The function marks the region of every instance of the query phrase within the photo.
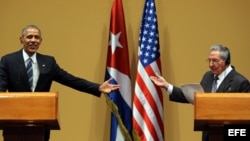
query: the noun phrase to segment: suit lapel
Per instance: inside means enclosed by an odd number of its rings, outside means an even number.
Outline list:
[[[40,84],[39,83],[41,82],[39,82],[41,78],[40,79],[40,74],[43,73],[42,64],[41,66],[42,63],[40,54],[36,53],[38,54],[36,56],[38,65],[39,73],[39,74],[36,86],[35,90],[35,92],[37,88]]]
[[[17,65],[16,67],[15,65],[15,69],[19,69],[18,70],[19,75],[18,75],[20,82],[24,82],[26,87],[29,89],[29,82],[26,70],[25,62],[23,58],[22,50],[21,49],[18,53],[16,60],[17,62],[16,66]]]
[[[231,90],[231,86],[233,79],[234,70],[232,70],[224,79],[220,85],[217,90],[217,92],[230,92]]]
[[[46,73],[47,63],[44,59],[42,55],[38,53],[37,53],[36,57],[37,57],[38,68],[39,70],[39,74],[36,87],[35,90],[36,92],[36,89],[41,89],[38,87],[44,84],[40,84],[41,82],[41,78],[42,80],[41,75]]]
[[[210,73],[206,76],[203,86],[203,88],[205,92],[211,92],[212,88],[213,79],[214,75],[211,73]]]

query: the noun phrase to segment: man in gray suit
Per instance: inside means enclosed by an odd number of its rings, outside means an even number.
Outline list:
[[[114,90],[120,89],[120,85],[116,85],[110,84],[111,79],[108,80],[101,84],[98,84],[72,75],[61,68],[59,66],[56,62],[55,58],[51,56],[41,54],[37,52],[42,41],[41,31],[37,26],[33,25],[29,25],[22,29],[20,41],[24,47],[20,50],[6,55],[1,58],[0,65],[0,91],[3,92],[7,91],[12,92],[49,92],[51,87],[52,81],[55,81],[72,88],[77,90],[91,94],[95,96],[100,97],[101,93],[107,94]],[[30,71],[33,76],[29,79],[26,68],[29,60],[31,60],[32,71]],[[49,140],[49,131],[46,135],[46,140]]]
[[[244,93],[250,91],[250,84],[248,80],[242,75],[236,71],[234,67],[230,65],[230,52],[228,48],[222,45],[214,45],[212,46],[211,46],[209,55],[207,60],[209,64],[210,71],[207,71],[204,75],[200,83],[203,88],[205,92],[212,92],[212,86],[214,79],[215,77],[217,82],[216,88],[214,92],[240,92]],[[156,76],[152,76],[151,79],[156,85],[166,89],[169,95],[169,99],[172,101],[184,103],[188,103],[188,102],[183,93],[181,89],[167,82],[163,77],[156,74]],[[202,141],[208,141],[208,139],[207,132],[203,132],[202,137]]]

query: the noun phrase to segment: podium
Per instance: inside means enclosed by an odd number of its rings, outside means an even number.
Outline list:
[[[0,94],[0,129],[3,130],[3,135],[4,141],[44,141],[46,133],[49,133],[50,130],[60,130],[58,115],[58,92],[5,92]]]
[[[195,93],[194,104],[194,131],[208,131],[209,141],[223,141],[224,139],[224,132],[223,130],[225,125],[250,125],[250,94],[248,93]]]

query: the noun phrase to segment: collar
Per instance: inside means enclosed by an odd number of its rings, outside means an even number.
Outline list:
[[[25,49],[22,50],[23,58],[25,62],[30,58],[32,59],[33,63],[37,63],[37,61],[36,57],[37,53],[34,53],[31,57],[23,50]]]
[[[219,80],[223,80],[233,69],[231,65],[230,65],[219,75],[218,76]]]

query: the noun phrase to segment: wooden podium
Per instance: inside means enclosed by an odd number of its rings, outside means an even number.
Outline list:
[[[51,130],[60,130],[59,122],[58,117],[58,92],[7,92],[5,93],[0,93],[0,128],[3,132],[4,141],[45,141],[45,134]]]
[[[194,104],[194,131],[208,131],[209,141],[223,141],[224,139],[224,135],[223,130],[225,125],[249,125],[250,123],[250,94],[248,93],[195,93]]]

